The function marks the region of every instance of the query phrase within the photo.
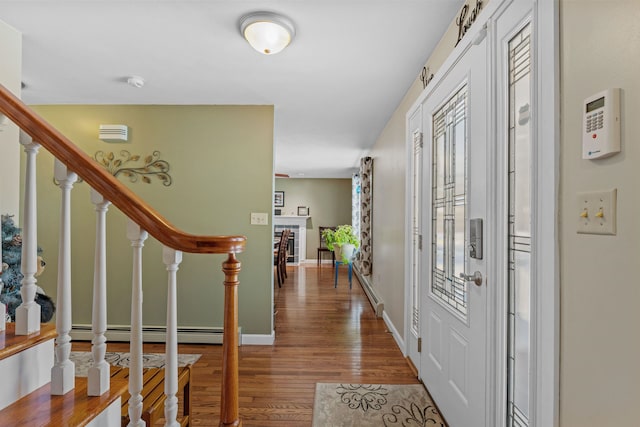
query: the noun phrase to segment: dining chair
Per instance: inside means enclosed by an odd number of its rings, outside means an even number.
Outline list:
[[[286,267],[288,254],[287,253],[288,241],[291,230],[286,229],[281,232],[280,240],[278,243],[277,248],[274,248],[274,262],[277,278],[279,288],[282,284],[287,277]]]
[[[331,229],[335,230],[337,227],[324,227],[320,226],[322,227],[318,227],[319,231],[319,241],[320,243],[317,249],[317,264],[320,265],[322,260],[322,254],[326,252],[330,252],[332,256],[332,263],[335,263],[335,253],[329,249],[328,249],[326,245],[326,241],[323,236],[323,231],[326,229]]]

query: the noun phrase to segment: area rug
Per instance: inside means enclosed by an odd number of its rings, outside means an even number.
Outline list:
[[[75,363],[76,376],[82,377],[86,377],[88,370],[92,364],[92,357],[91,352],[76,352],[72,351],[69,359]],[[105,359],[111,366],[129,367],[130,357],[130,353],[114,352],[106,352]],[[165,366],[165,355],[156,353],[143,353],[143,368],[161,368]],[[184,366],[194,364],[200,358],[201,354],[178,354],[178,366]]]
[[[317,383],[316,386],[312,427],[390,427],[395,426],[410,427],[446,427],[445,423],[424,387],[420,384],[402,385],[356,384]]]

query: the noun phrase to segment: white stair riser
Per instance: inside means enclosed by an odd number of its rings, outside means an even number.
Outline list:
[[[51,370],[54,360],[54,340],[51,339],[0,361],[0,371],[2,378],[2,387],[0,387],[0,411],[14,402],[46,384],[50,382],[51,374]]]
[[[106,427],[121,426],[121,411],[122,405],[121,398],[117,398],[114,402],[95,418],[86,425],[86,427]]]

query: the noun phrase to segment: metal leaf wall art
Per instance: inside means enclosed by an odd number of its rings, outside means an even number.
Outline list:
[[[145,157],[136,154],[132,155],[128,150],[121,150],[118,155],[112,152],[96,151],[94,158],[115,177],[121,175],[127,178],[133,183],[140,181],[150,184],[154,178],[160,180],[164,186],[171,186],[173,177],[169,174],[170,166],[168,162],[160,159],[160,152],[156,151]]]

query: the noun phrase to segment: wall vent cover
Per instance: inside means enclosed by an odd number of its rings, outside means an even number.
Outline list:
[[[99,130],[99,139],[105,142],[128,142],[128,126],[124,125],[100,125]]]

